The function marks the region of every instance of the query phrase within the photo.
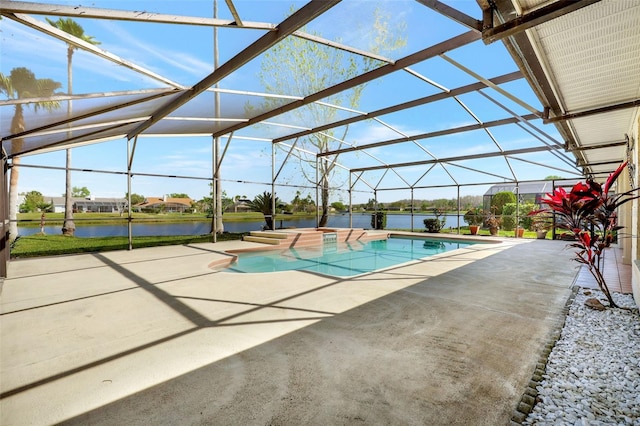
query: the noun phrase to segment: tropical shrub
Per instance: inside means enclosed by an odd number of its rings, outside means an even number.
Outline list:
[[[533,230],[533,217],[528,214],[537,209],[535,204],[531,203],[525,203],[520,205],[519,217],[519,226],[529,230]]]
[[[504,192],[499,192],[493,195],[491,199],[491,206],[492,212],[498,215],[503,215],[503,208],[506,204],[511,203],[516,203],[516,198],[515,194],[509,191],[502,191]]]
[[[423,220],[426,230],[426,232],[433,233],[439,233],[442,228],[442,221],[436,218],[428,218]]]
[[[47,203],[41,193],[37,191],[30,191],[25,194],[23,203],[19,207],[19,212],[53,212],[54,209],[53,202]]]
[[[266,191],[262,194],[258,195],[250,202],[247,204],[250,206],[251,210],[263,213],[265,219],[266,225],[265,229],[273,229],[273,223],[275,216],[273,209],[273,203],[272,194]],[[275,200],[275,204],[277,207],[280,203],[280,201],[276,196]]]
[[[502,228],[506,231],[511,231],[515,229],[516,224],[517,220],[516,215],[517,203],[508,203],[503,206],[502,215]]]
[[[507,231],[513,230],[517,226],[527,229],[531,229],[533,218],[527,215],[535,209],[535,205],[531,203],[524,203],[519,205],[516,203],[508,203],[503,206],[502,215],[502,228]]]
[[[445,225],[446,221],[446,216],[443,215],[445,215],[446,211],[442,208],[433,208],[433,213],[436,219],[440,221],[440,225],[441,229]],[[441,220],[440,218],[443,216],[444,216]]]
[[[466,223],[471,226],[478,226],[482,225],[483,221],[483,212],[480,208],[474,207],[469,210],[464,214],[463,218]]]
[[[614,239],[615,232],[623,227],[617,225],[617,208],[626,203],[640,197],[636,192],[638,188],[617,194],[609,194],[611,187],[626,166],[626,162],[618,167],[616,171],[611,174],[602,186],[591,179],[576,184],[568,194],[563,187],[556,188],[553,193],[547,194],[547,198],[543,198],[542,202],[547,205],[546,209],[530,212],[531,217],[547,211],[553,213],[557,216],[555,227],[563,229],[576,240],[568,246],[577,249],[574,260],[587,266],[589,271],[595,279],[600,289],[606,295],[610,307],[618,307],[612,297],[601,270],[605,249],[609,247]]]

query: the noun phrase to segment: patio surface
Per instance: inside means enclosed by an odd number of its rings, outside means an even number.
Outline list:
[[[564,242],[507,239],[498,244],[480,244],[387,270],[348,279],[337,279],[304,272],[234,274],[208,269],[209,264],[224,257],[222,250],[260,246],[249,242],[222,242],[12,261],[1,294],[0,425],[51,424],[158,424],[291,425],[366,424],[497,425],[508,424],[548,339],[564,318],[562,311],[578,271]]]
[[[622,264],[623,259],[622,250],[619,246],[614,246],[608,248],[605,254],[602,272],[608,287],[611,292],[617,292],[625,294],[632,294],[632,278],[631,265]],[[599,286],[586,265],[582,265],[578,274],[575,285],[585,288],[599,289]]]

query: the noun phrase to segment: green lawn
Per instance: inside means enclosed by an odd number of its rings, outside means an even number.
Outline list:
[[[184,214],[176,213],[159,214],[141,213],[133,213],[132,217],[134,221],[143,222],[176,222],[189,221],[210,222],[212,218],[203,213]],[[74,213],[73,221],[85,224],[99,224],[122,223],[127,221],[127,216],[116,213]],[[261,220],[264,214],[257,212],[249,212],[247,213],[226,213],[222,216],[224,221],[244,221]],[[17,218],[21,226],[40,226],[41,217],[41,213],[20,213]],[[64,213],[60,212],[58,213],[46,213],[45,218],[46,224],[61,223],[64,221]],[[299,217],[307,217],[305,214]]]
[[[11,247],[11,258],[19,258],[114,250],[128,250],[128,237],[99,237],[89,238],[71,237],[60,235],[48,235],[36,234],[36,235],[20,237]],[[211,241],[211,235],[199,236],[163,236],[133,237],[133,248],[166,245],[176,245]],[[136,221],[172,222],[191,221],[211,221],[211,218],[203,214],[153,214],[135,213],[133,216]],[[75,213],[73,221],[85,223],[97,223],[104,224],[125,222],[127,218],[116,213]],[[247,213],[225,213],[223,220],[229,222],[259,220],[263,218],[263,214],[256,212]],[[32,227],[40,226],[40,213],[23,213],[17,218],[22,221],[30,221]],[[46,213],[46,224],[57,223],[62,224],[64,213]],[[242,238],[243,233],[225,233],[217,237],[217,241],[238,240]],[[514,237],[514,231],[499,230],[499,237]],[[524,238],[536,239],[536,233],[532,231],[525,231]],[[461,234],[470,236],[469,227],[461,227]],[[445,228],[440,233],[457,233],[456,228],[451,229]],[[489,236],[489,230],[480,230],[478,235]],[[414,229],[415,232],[424,232],[424,229]],[[301,217],[311,217],[303,214],[295,215]],[[546,238],[550,238],[550,232]]]
[[[97,252],[115,250],[128,250],[128,237],[103,237],[83,238],[58,235],[47,235],[37,234],[18,238],[12,246],[10,254],[12,258],[22,258],[92,252]],[[133,237],[133,248],[149,247],[167,245],[177,245],[201,242],[208,242],[212,241],[210,234],[199,236],[163,236]],[[242,238],[243,233],[224,233],[217,236],[218,241],[238,240]]]

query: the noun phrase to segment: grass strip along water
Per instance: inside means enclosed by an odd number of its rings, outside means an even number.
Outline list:
[[[98,252],[116,250],[128,250],[128,237],[104,237],[82,238],[59,235],[49,235],[38,234],[29,236],[20,237],[12,244],[10,258],[23,258],[93,252]],[[137,248],[170,245],[177,245],[206,242],[212,242],[212,236],[208,234],[195,236],[148,236],[132,237],[133,248]],[[245,233],[224,233],[217,236],[218,241],[240,240]]]

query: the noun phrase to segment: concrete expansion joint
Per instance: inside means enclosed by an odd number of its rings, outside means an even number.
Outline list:
[[[521,397],[511,418],[511,426],[522,425],[537,402],[538,398],[538,394],[537,387],[541,382],[545,373],[549,355],[555,346],[561,335],[562,330],[564,327],[569,310],[580,288],[579,286],[573,286],[572,291],[564,305],[562,320],[558,322],[551,332],[548,340],[541,351],[540,359],[536,364],[536,366],[528,385]]]

